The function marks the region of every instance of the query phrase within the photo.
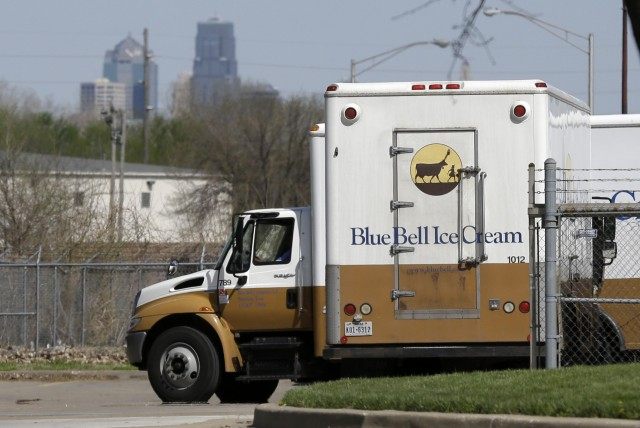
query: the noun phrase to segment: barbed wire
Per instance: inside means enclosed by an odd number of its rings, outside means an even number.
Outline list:
[[[609,192],[616,191],[618,190],[612,189],[582,189],[570,190],[556,189],[556,193],[581,193],[604,192]],[[640,192],[640,190],[625,189],[624,191],[633,192]],[[545,194],[545,191],[536,191],[533,193],[538,194]]]
[[[555,168],[556,171],[633,171],[640,172],[640,168]],[[539,172],[543,172],[546,170],[542,168],[538,169],[534,169],[534,171]]]
[[[640,181],[640,177],[630,178],[594,178],[578,179],[580,178],[564,179],[558,178],[554,181],[559,182],[636,182]],[[537,180],[535,182],[544,183],[544,180]]]

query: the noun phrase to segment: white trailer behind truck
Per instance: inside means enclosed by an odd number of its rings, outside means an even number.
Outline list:
[[[578,100],[540,81],[440,82],[330,84],[326,91],[326,127],[316,126],[311,134],[312,209],[262,209],[239,214],[230,238],[214,269],[175,278],[144,288],[138,297],[127,338],[129,361],[148,372],[154,390],[164,401],[203,401],[215,393],[223,400],[263,400],[273,391],[278,379],[323,378],[337,374],[350,375],[370,368],[431,367],[433,359],[521,357],[528,360],[530,323],[527,165],[533,161],[540,169],[547,158],[555,158],[560,166],[589,168],[589,108]]]
[[[640,203],[640,114],[618,114],[591,116],[591,134],[593,178],[598,179],[591,184],[595,190],[592,195],[612,203]],[[601,287],[597,291],[597,296],[603,298],[626,299],[640,299],[640,244],[636,230],[640,230],[640,218],[636,216],[622,215],[616,218],[615,229],[609,232],[612,238],[615,232],[616,258],[595,264],[595,268],[604,271],[597,275],[603,276]],[[622,350],[640,350],[640,318],[636,315],[635,305],[621,305],[603,304],[603,308],[609,315]]]

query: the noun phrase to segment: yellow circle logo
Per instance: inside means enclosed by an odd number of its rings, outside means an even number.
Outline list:
[[[429,195],[438,196],[448,193],[457,187],[460,180],[460,175],[459,171],[462,167],[462,162],[458,154],[449,146],[442,144],[435,143],[424,146],[416,152],[411,162],[410,171],[412,180],[418,189],[424,193]]]

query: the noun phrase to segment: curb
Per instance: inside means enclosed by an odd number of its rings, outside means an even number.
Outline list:
[[[387,427],[391,426],[414,427],[449,427],[456,426],[468,428],[518,428],[522,427],[549,428],[561,427],[566,428],[602,428],[625,427],[640,427],[640,421],[613,419],[551,417],[547,416],[466,414],[423,412],[382,411],[372,411],[348,409],[317,409],[288,407],[271,404],[264,404],[256,407],[254,414],[253,426],[259,428],[297,428],[302,426],[306,428],[345,427]]]
[[[88,380],[106,380],[147,379],[146,372],[130,370],[35,370],[26,370],[24,371],[14,371],[0,372],[0,381],[65,381]]]

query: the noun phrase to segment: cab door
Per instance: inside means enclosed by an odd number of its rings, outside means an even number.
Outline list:
[[[483,227],[482,189],[484,176],[477,164],[477,132],[473,129],[396,130],[391,154],[394,162],[394,192],[391,208],[394,213],[395,242],[390,251],[394,259],[395,288],[392,292],[396,318],[403,319],[430,318],[477,318],[479,314],[479,265],[484,259],[484,245],[477,238]]]
[[[236,244],[226,257],[219,274],[218,289],[221,316],[229,323],[234,331],[284,330],[298,328],[304,324],[302,315],[298,309],[303,271],[299,229],[295,214],[261,213],[245,216],[240,246]]]

